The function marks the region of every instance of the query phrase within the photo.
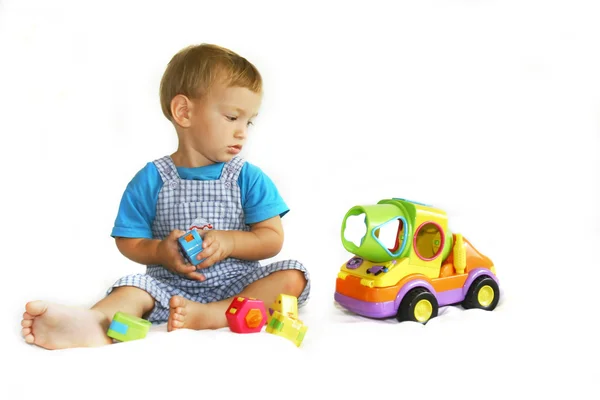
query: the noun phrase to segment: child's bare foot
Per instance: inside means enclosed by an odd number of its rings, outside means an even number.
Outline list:
[[[219,303],[205,304],[194,302],[186,299],[180,296],[173,296],[170,300],[170,313],[167,328],[169,332],[178,329],[192,329],[196,330],[209,329],[217,329],[227,326],[227,321],[225,315],[225,309],[222,309]]]
[[[70,307],[42,301],[33,301],[26,304],[26,311],[23,315],[22,326],[22,335],[27,343],[33,344],[50,350],[78,347],[94,347],[112,343],[112,339],[105,335],[109,321],[101,311]]]

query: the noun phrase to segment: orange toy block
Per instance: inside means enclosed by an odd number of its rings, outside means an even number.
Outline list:
[[[253,333],[260,332],[267,321],[267,313],[263,301],[257,299],[238,296],[239,297],[234,298],[226,311],[226,316],[231,331],[238,333]]]

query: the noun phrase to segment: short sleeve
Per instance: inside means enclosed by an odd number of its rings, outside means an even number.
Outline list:
[[[111,233],[111,237],[141,238],[153,239],[152,230],[152,224],[154,220],[156,212],[156,203],[158,198],[158,194],[163,184],[156,166],[152,163],[148,163],[144,168],[140,170],[128,184],[123,194],[115,222]]]
[[[238,180],[240,186],[242,206],[245,214],[245,223],[249,225],[269,219],[278,215],[282,217],[290,211],[280,194],[274,182],[258,167],[248,162],[245,162],[240,173]]]

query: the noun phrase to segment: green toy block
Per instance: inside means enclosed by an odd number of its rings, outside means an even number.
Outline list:
[[[106,335],[121,342],[136,340],[145,338],[152,323],[144,319],[120,312],[117,312],[114,316]]]

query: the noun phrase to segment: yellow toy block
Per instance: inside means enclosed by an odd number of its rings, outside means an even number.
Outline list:
[[[266,328],[266,332],[283,337],[293,342],[298,347],[300,346],[307,331],[307,327],[300,321],[284,315],[278,311],[274,310],[272,315]]]
[[[293,296],[284,294],[279,294],[274,303],[272,303],[269,309],[269,321],[274,311],[277,311],[282,314],[290,318],[298,320],[298,311],[297,298]]]

